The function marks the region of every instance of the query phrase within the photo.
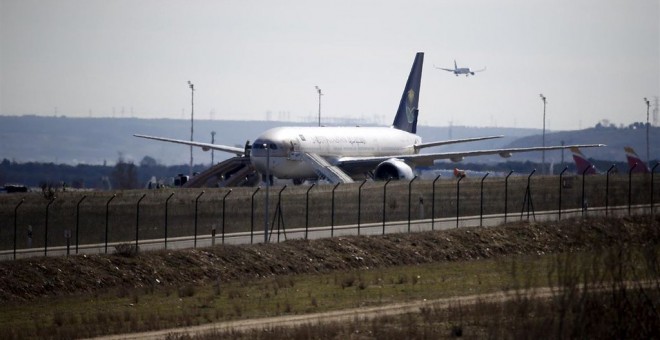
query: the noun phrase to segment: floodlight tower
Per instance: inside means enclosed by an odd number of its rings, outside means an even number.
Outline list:
[[[543,102],[543,123],[542,142],[542,146],[545,147],[546,146],[545,142],[546,116],[546,104],[547,102],[546,97],[542,94],[540,94],[540,97]],[[543,173],[546,174],[545,159],[545,150],[543,150],[542,153],[542,165]]]
[[[647,164],[650,165],[650,157],[649,136],[649,130],[650,126],[649,119],[649,115],[650,101],[645,97],[643,98],[645,102],[647,107],[646,118],[646,146]]]
[[[189,87],[191,90],[191,134],[190,141],[193,142],[193,133],[194,111],[194,84],[192,84],[189,80],[188,83]],[[190,163],[189,168],[190,166],[189,174],[192,179],[193,171],[193,148],[191,144],[190,149]]]
[[[323,94],[321,89],[317,86],[315,86],[316,89],[318,93],[319,98],[318,100],[319,104],[318,113],[318,125],[320,128],[321,124],[321,97]]]

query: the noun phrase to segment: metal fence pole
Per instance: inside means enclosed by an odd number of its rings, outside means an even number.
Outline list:
[[[412,184],[418,177],[419,176],[414,176],[414,177],[408,184],[408,226],[407,224],[408,229],[408,233],[412,232],[411,231],[411,194]]]
[[[438,175],[434,180],[432,183],[432,230],[434,230],[435,216],[435,184],[437,180],[442,176],[440,175]]]
[[[76,225],[75,238],[76,245],[75,243],[76,249],[75,248],[76,254],[78,254],[79,246],[79,220],[80,204],[85,200],[87,196],[83,194],[83,196],[78,202],[76,208]]]
[[[47,250],[48,242],[47,244],[48,238],[48,229],[49,213],[49,209],[50,205],[54,202],[55,198],[52,198],[47,205],[46,209],[45,224],[45,230],[44,249],[44,256],[47,256]]]
[[[563,175],[568,169],[568,167],[565,167],[561,172],[559,178],[559,187],[558,192],[559,190],[558,201],[559,199],[558,206],[558,220],[561,220],[562,202],[562,197],[563,179]]]
[[[166,200],[165,205],[165,216],[164,235],[164,248],[167,249],[168,229],[168,203],[174,194],[174,192],[172,192],[168,197]]]
[[[141,198],[137,201],[136,208],[136,222],[135,241],[135,249],[136,253],[138,252],[139,248],[139,223],[140,207],[140,203],[146,196],[146,194],[143,194]]]
[[[278,225],[277,242],[278,244],[280,241],[280,221],[282,222],[282,226],[284,229],[284,233],[285,239],[286,241],[286,231],[283,219],[283,211],[281,203],[282,201],[281,197],[282,193],[287,187],[287,185],[284,185],[280,191],[278,193],[277,211],[275,216],[273,220],[278,219],[277,224]],[[271,227],[271,235],[272,233],[272,228],[273,230],[274,222]]]
[[[655,170],[660,164],[660,163],[656,163],[651,170],[651,187],[650,198],[651,202],[650,203],[651,211],[651,215],[652,217],[655,216],[654,211],[654,176]]]
[[[106,202],[106,206],[105,223],[105,252],[107,255],[108,241],[109,219],[109,205],[112,200],[116,197],[116,194],[113,194],[111,198]]]
[[[460,200],[460,181],[466,176],[459,176],[459,178],[457,182],[456,204],[456,228],[460,227],[459,226]]]
[[[222,203],[222,243],[224,246],[225,238],[225,212],[226,212],[225,208],[225,204],[227,196],[232,193],[232,189],[231,189],[223,196]]]
[[[508,222],[507,221],[508,203],[508,180],[511,175],[514,171],[515,170],[510,170],[510,171],[506,177],[505,178],[505,189],[504,208],[504,223]]]
[[[342,183],[340,182],[334,186],[332,190],[331,203],[331,237],[335,236],[334,235],[334,227],[335,207],[335,191],[337,187]]]
[[[198,202],[201,197],[205,192],[206,191],[202,191],[196,198],[195,203],[195,207],[194,226],[194,247],[195,249],[197,244],[198,224]]]
[[[307,189],[306,194],[306,210],[305,229],[305,237],[306,241],[308,239],[309,223],[309,193],[313,188],[315,185],[315,183],[314,183]]]
[[[24,199],[20,199],[22,200],[15,206],[14,213],[14,229],[13,248],[13,257],[14,261],[16,259],[17,241],[17,212],[19,207],[24,203]]]
[[[584,169],[582,173],[582,181],[581,196],[582,208],[581,212],[583,218],[587,208],[587,204],[585,194],[585,176],[587,171],[593,167],[589,166]]]
[[[250,239],[250,244],[253,244],[254,230],[254,198],[257,193],[260,189],[261,187],[259,186],[253,193],[251,197],[251,220]]]
[[[366,178],[360,185],[358,189],[358,216],[357,221],[358,235],[360,235],[361,214],[361,194],[362,186],[367,182]]]
[[[393,179],[389,178],[384,185],[383,190],[383,195],[382,214],[382,233],[384,236],[385,232],[386,214],[386,190],[387,186],[390,182]]]
[[[632,167],[629,170],[628,177],[629,181],[628,190],[628,215],[632,214],[631,213],[632,191],[631,193],[632,181],[632,172],[635,168],[637,165],[637,163],[634,163]]]
[[[480,191],[480,226],[482,226],[483,214],[483,185],[484,181],[489,174],[488,171],[483,177],[481,180]]]
[[[609,177],[612,170],[612,169],[616,168],[615,167],[614,163],[607,171],[606,176],[606,186],[605,205],[605,209],[606,217],[608,216],[609,198]]]

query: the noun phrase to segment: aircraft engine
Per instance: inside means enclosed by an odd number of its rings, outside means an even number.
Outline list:
[[[374,179],[377,180],[398,179],[410,179],[414,178],[414,176],[412,168],[404,162],[398,159],[393,158],[385,161],[379,164],[376,168],[374,174]]]
[[[453,162],[459,162],[463,160],[465,158],[462,156],[454,156],[456,157],[452,157],[449,159]]]
[[[500,156],[504,158],[508,158],[512,156],[511,152],[502,152],[498,154],[500,155]]]

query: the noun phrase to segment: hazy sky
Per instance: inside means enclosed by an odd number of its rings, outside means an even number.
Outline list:
[[[272,119],[285,118],[291,120],[316,119],[319,104],[315,84],[323,90],[322,116],[373,119],[377,116],[390,125],[416,52],[426,52],[420,99],[420,123],[430,125],[448,125],[542,127],[542,104],[539,93],[547,96],[547,128],[558,130],[592,126],[601,119],[623,124],[646,120],[646,107],[642,98],[660,96],[660,0],[446,1],[249,1],[194,1],[0,0],[0,115],[24,114],[82,116],[117,116],[190,118],[189,80],[195,84],[195,118],[264,120],[270,110]],[[455,58],[460,65],[488,70],[468,78],[434,69],[433,65],[451,67]]]

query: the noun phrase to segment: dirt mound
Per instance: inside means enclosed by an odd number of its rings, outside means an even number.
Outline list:
[[[107,255],[82,255],[66,257],[38,258],[0,262],[0,301],[31,300],[39,297],[86,293],[124,286],[129,287],[144,287],[168,285],[176,287],[219,280],[224,282],[288,274],[313,273],[448,261],[474,260],[520,254],[543,254],[576,251],[607,247],[619,243],[634,245],[649,243],[657,244],[660,239],[658,219],[652,224],[647,216],[616,219],[599,218],[545,223],[519,222],[491,228],[463,228],[454,230],[378,236],[357,236],[312,240],[293,240],[275,244],[263,244],[151,252],[133,256]]]

